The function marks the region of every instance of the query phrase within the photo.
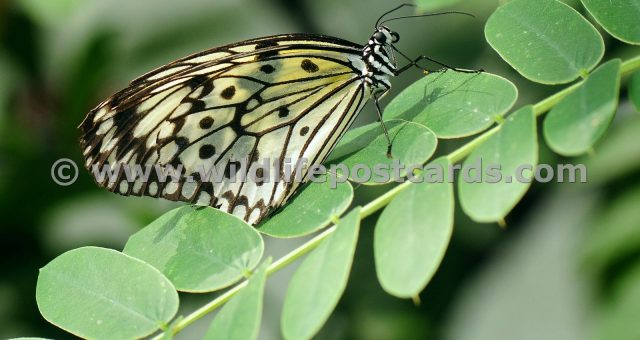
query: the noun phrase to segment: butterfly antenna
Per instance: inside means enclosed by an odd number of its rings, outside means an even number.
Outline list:
[[[404,3],[382,14],[378,19],[374,27],[375,28],[379,27],[379,25],[382,19],[389,14],[390,14],[402,8],[407,7],[415,7],[415,5],[408,3]]]
[[[404,16],[387,19],[383,21],[380,22],[380,18],[376,24],[376,26],[388,22],[401,19],[414,18],[426,17],[443,15],[452,14],[457,14],[469,16],[473,18],[476,18],[473,14],[465,12],[455,11],[449,11],[445,12],[431,13],[427,14],[417,15]]]

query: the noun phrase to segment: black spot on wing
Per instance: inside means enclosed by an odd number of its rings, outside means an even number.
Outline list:
[[[317,64],[308,59],[304,59],[301,63],[301,68],[305,71],[309,73],[314,73],[320,70]]]
[[[288,108],[283,106],[278,111],[278,117],[281,118],[286,118],[290,113],[289,109]]]
[[[268,65],[263,65],[260,69],[263,73],[270,74],[275,71],[275,69],[272,65],[266,64]]]
[[[188,147],[189,145],[189,140],[185,137],[178,137],[174,139],[177,146],[178,146],[180,151],[182,151]]]
[[[208,116],[203,118],[202,118],[199,123],[200,128],[204,129],[208,129],[212,127],[214,123],[214,119],[212,117]]]
[[[262,186],[265,182],[264,174],[264,170],[262,167],[258,167],[255,172],[256,178],[254,179],[257,186]]]
[[[223,90],[220,95],[221,95],[221,97],[228,100],[232,99],[236,92],[236,90],[235,86],[231,85]]]
[[[210,144],[205,144],[200,147],[199,152],[199,158],[203,160],[208,159],[214,156],[216,151],[214,146]]]

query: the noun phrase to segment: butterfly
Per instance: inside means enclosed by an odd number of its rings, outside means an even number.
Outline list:
[[[367,101],[373,98],[381,122],[379,99],[391,89],[390,79],[425,59],[444,65],[425,56],[410,60],[394,46],[401,37],[384,24],[384,16],[407,5],[401,5],[382,15],[375,24],[375,31],[364,46],[334,37],[311,34],[284,34],[243,41],[197,53],[162,66],[132,81],[128,87],[116,93],[89,112],[79,127],[82,135],[80,140],[86,168],[90,170],[107,165],[150,165],[171,166],[179,171],[177,181],[162,180],[157,172],[150,171],[147,178],[128,178],[121,167],[113,178],[100,178],[93,172],[95,182],[111,191],[124,195],[161,197],[170,200],[211,206],[232,214],[251,224],[257,224],[271,212],[280,207],[294,194],[303,181],[231,180],[230,169],[238,166],[238,159],[248,159],[247,169],[255,170],[262,160],[290,159],[292,164],[303,159],[312,164],[321,164],[350,126]],[[221,181],[208,181],[195,169],[204,164],[225,173]],[[395,57],[397,51],[410,62],[398,69]],[[309,167],[294,170],[304,179]]]

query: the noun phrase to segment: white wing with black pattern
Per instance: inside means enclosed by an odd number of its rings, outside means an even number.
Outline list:
[[[115,94],[91,111],[80,126],[82,131],[81,144],[89,171],[109,165],[112,169],[121,166],[116,180],[102,179],[98,184],[121,195],[151,196],[212,206],[231,213],[253,224],[257,223],[273,209],[282,205],[295,191],[300,182],[288,180],[274,181],[275,173],[268,179],[233,180],[230,169],[238,166],[237,161],[245,158],[247,167],[262,175],[259,168],[267,160],[272,164],[277,160],[283,167],[287,158],[293,164],[304,158],[311,164],[320,164],[352,122],[371,94],[371,86],[366,81],[367,67],[361,56],[362,47],[339,39],[315,35],[277,35],[213,49],[178,60],[134,80],[129,87]],[[149,171],[149,178],[128,179],[123,167],[144,166],[148,165],[180,169],[179,181],[160,180],[155,171]],[[219,181],[203,179],[199,171],[212,168],[226,175]],[[305,169],[298,176],[304,179]]]

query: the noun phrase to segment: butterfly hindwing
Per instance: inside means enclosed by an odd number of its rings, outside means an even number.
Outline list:
[[[247,41],[210,50],[175,61],[139,78],[91,111],[81,126],[83,134],[81,140],[87,168],[91,171],[108,165],[113,168],[118,165],[140,166],[157,165],[181,169],[178,182],[162,180],[155,171],[149,171],[147,180],[129,178],[121,167],[114,182],[104,178],[98,183],[112,191],[125,195],[164,197],[168,199],[210,205],[232,213],[251,223],[257,223],[272,209],[281,205],[294,193],[299,183],[294,181],[255,180],[237,181],[225,176],[219,181],[205,181],[197,171],[214,167],[218,173],[227,173],[236,160],[246,159],[248,169],[258,167],[267,159],[271,164],[278,159],[282,165],[287,157],[293,164],[303,158],[312,164],[321,163],[370,95],[368,87],[360,79],[365,67],[360,58],[361,47],[338,39],[312,35],[283,35]]]

